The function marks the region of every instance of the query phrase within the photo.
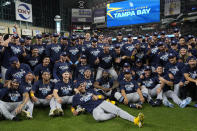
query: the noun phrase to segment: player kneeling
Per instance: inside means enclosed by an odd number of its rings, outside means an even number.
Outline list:
[[[62,75],[63,80],[59,82],[55,85],[55,87],[53,91],[54,98],[51,99],[54,101],[55,101],[55,108],[56,106],[55,112],[58,112],[58,115],[63,115],[64,113],[62,109],[62,104],[70,104],[72,103],[73,95],[73,82],[69,80],[70,73],[68,71],[64,71],[63,70]]]
[[[73,99],[72,104],[73,108],[72,111],[74,116],[78,115],[78,113],[75,109],[75,106],[76,108],[79,104],[83,109],[84,107],[87,112],[91,113],[96,121],[103,121],[111,119],[117,116],[129,121],[134,122],[134,124],[140,127],[142,127],[144,118],[144,115],[141,113],[139,113],[137,117],[135,117],[126,112],[115,105],[112,104],[112,103],[105,101],[103,96],[93,90],[87,92],[85,88],[86,84],[82,82],[79,82],[77,85],[77,90],[80,92],[74,96]]]
[[[21,113],[22,110],[28,108],[28,104],[29,96],[27,91],[21,86],[20,85],[20,79],[14,79],[10,82],[9,82],[7,87],[0,89],[0,114],[2,114],[6,119],[11,120],[17,121],[21,120],[16,116]]]

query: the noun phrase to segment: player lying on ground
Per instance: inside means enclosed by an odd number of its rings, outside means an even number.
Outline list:
[[[139,113],[137,117],[135,117],[124,111],[118,107],[109,102],[105,101],[103,96],[93,90],[87,91],[86,92],[85,86],[86,88],[86,84],[82,82],[79,82],[77,85],[76,89],[80,92],[74,96],[73,99],[72,103],[73,109],[72,107],[72,112],[74,116],[78,115],[78,112],[75,110],[76,106],[80,105],[83,109],[84,107],[86,111],[92,114],[94,119],[97,121],[103,121],[111,119],[117,116],[121,116],[120,117],[129,121],[134,122],[134,124],[140,126],[138,127],[142,127],[144,118],[144,115],[141,113]]]

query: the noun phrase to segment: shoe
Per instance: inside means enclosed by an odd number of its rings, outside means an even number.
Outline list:
[[[191,97],[187,97],[187,98],[183,100],[179,106],[181,107],[179,108],[184,108],[189,104],[190,104],[192,100]]]
[[[162,104],[162,100],[158,99],[156,99],[155,104],[155,106],[160,106]]]
[[[30,112],[24,110],[23,109],[21,113],[23,113],[21,115],[28,119],[32,119],[33,118],[31,114],[30,113]]]
[[[135,118],[134,119],[134,124],[138,126],[140,128],[143,126],[144,122],[144,114],[143,113],[139,113],[137,117]]]
[[[116,103],[116,102],[109,99],[106,99],[106,101],[112,103],[114,106]]]
[[[15,117],[11,120],[16,121],[21,121],[21,119],[17,117]]]
[[[137,103],[128,103],[128,105],[130,108],[141,109],[142,107],[142,105]]]
[[[196,108],[197,108],[197,103],[193,106]]]
[[[148,103],[153,107],[157,106],[156,105],[155,102],[151,99],[150,100]]]
[[[49,116],[52,116],[50,117],[55,116],[54,112],[56,110],[51,110],[49,114]]]
[[[53,112],[54,116],[59,116],[59,109],[55,109]]]
[[[61,109],[57,109],[58,111],[59,116],[63,116],[64,114],[63,110]]]
[[[76,112],[80,113],[85,112],[85,108],[80,107],[82,106],[77,106]]]
[[[172,108],[174,107],[174,105],[168,101],[163,101],[164,106],[166,106]]]

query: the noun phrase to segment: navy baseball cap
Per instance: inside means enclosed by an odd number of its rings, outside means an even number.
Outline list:
[[[47,69],[41,71],[42,74],[46,72],[50,74],[52,73]]]
[[[132,34],[128,34],[127,37],[129,38],[133,37]]]
[[[122,36],[122,33],[120,32],[118,32],[117,36]]]
[[[70,73],[70,71],[68,70],[64,70],[60,71],[60,73],[61,75],[66,72]]]
[[[130,67],[130,64],[128,63],[124,63],[123,67]]]
[[[41,34],[37,34],[36,37],[38,39],[42,39],[42,35]]]
[[[165,45],[164,44],[164,43],[160,41],[158,44],[158,47],[161,46]]]
[[[141,59],[137,59],[136,62],[137,63],[141,63],[143,61]]]
[[[174,29],[174,33],[179,32],[179,30],[180,29],[176,28]]]
[[[25,39],[28,40],[32,40],[31,36],[26,36]]]
[[[9,59],[9,63],[12,64],[15,62],[18,62],[19,61],[18,57],[14,56]]]
[[[79,39],[85,39],[85,38],[82,34],[81,36],[80,34]]]
[[[187,58],[187,62],[189,62],[191,60],[196,60],[196,57],[194,56],[190,56]]]
[[[12,81],[13,82],[19,83],[20,84],[21,83],[21,79],[19,78],[13,78]]]
[[[14,34],[13,37],[14,39],[18,39],[19,38],[18,34]]]
[[[99,41],[95,38],[93,38],[92,42],[96,42]]]
[[[54,32],[53,37],[59,37],[59,36],[56,32],[55,34]]]
[[[166,33],[167,32],[163,31],[162,30],[161,35],[165,35]]]
[[[67,56],[67,53],[65,52],[63,52],[59,55],[62,56]]]
[[[173,53],[170,53],[168,57],[170,59],[175,57],[177,56]]]
[[[127,70],[124,71],[124,74],[130,74],[131,72],[131,71],[127,69]]]
[[[146,34],[145,37],[150,37],[150,35],[148,34]]]
[[[171,47],[173,45],[177,45],[177,41],[173,40],[171,42]]]
[[[43,36],[45,37],[49,37],[50,35],[51,34],[47,33]]]
[[[188,40],[195,38],[193,35],[188,35]]]
[[[159,33],[155,32],[154,31],[153,36],[158,36],[158,34]]]
[[[72,42],[73,40],[77,40],[77,37],[75,36],[71,36],[70,40],[71,38]]]
[[[115,46],[116,49],[120,48],[120,46],[121,45],[117,44]]]
[[[87,58],[86,55],[82,55],[81,58],[82,59],[86,59]]]
[[[64,40],[68,40],[68,37],[64,36],[62,36],[61,39]]]
[[[144,70],[147,71],[151,71],[152,70],[150,66],[146,66]]]
[[[29,71],[25,73],[25,75],[30,74],[35,74],[31,71]]]
[[[144,37],[142,35],[138,35],[138,39],[139,39]]]
[[[19,41],[21,43],[25,43],[25,40],[22,38],[20,38]]]

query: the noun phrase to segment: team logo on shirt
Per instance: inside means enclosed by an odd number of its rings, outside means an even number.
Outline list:
[[[152,54],[156,54],[158,50],[158,47],[154,47],[156,48],[152,48],[151,51]]]
[[[86,89],[89,89],[93,84],[91,81],[86,81]]]
[[[73,55],[75,55],[80,51],[76,48],[74,49],[69,50],[69,52]]]
[[[144,53],[142,51],[141,53],[137,53],[136,57],[140,58],[141,60],[144,56]]]
[[[50,93],[51,89],[49,85],[48,86],[41,88],[39,88],[39,92],[40,90],[43,95],[47,95],[49,91]]]
[[[189,73],[191,78],[196,79],[197,75],[197,72],[195,71],[193,72],[191,72]]]
[[[153,83],[152,79],[145,81],[143,81],[143,84],[147,87],[151,87],[151,86]]]
[[[9,99],[12,100],[14,102],[18,101],[19,97],[21,96],[19,92],[17,91],[14,93],[10,93],[7,95],[11,98]]]
[[[61,49],[61,47],[59,46],[54,47],[50,48],[56,53],[60,53],[59,52]]]
[[[84,73],[84,69],[80,69],[79,71],[82,76]]]
[[[101,52],[98,50],[98,49],[90,52],[90,53],[95,56],[99,56],[97,55]]]
[[[177,75],[176,74],[179,70],[176,65],[174,68],[170,68],[169,70],[173,75]]]
[[[168,54],[166,53],[160,57],[161,60],[166,61],[168,60]]]
[[[138,76],[142,75],[144,72],[144,70],[141,70],[136,72]]]
[[[81,101],[86,102],[92,99],[93,94],[91,93],[87,93],[86,95],[81,97],[80,100]]]
[[[105,88],[110,88],[110,86],[109,82],[106,83],[101,85]]]
[[[107,56],[109,57],[105,57],[101,59],[107,63],[109,63],[111,61],[112,57],[111,56]]]
[[[70,85],[66,86],[68,87],[61,87],[62,93],[65,95],[69,94],[70,91],[71,93],[72,89]]]
[[[17,47],[11,46],[12,51],[15,55],[20,53],[21,51],[21,49]]]
[[[129,85],[125,85],[125,89],[128,91],[132,91],[134,87],[134,84],[132,83],[127,84]]]
[[[31,66],[35,66],[38,62],[38,59],[34,60],[29,60],[29,62]]]
[[[42,48],[38,48],[39,54],[42,54],[45,49],[43,48],[45,47],[40,47]]]
[[[64,70],[66,70],[70,68],[66,65],[62,66],[59,66],[59,69]]]
[[[133,51],[134,47],[132,44],[131,46],[127,46],[126,49],[130,51],[130,52]]]
[[[21,69],[19,69],[21,70],[12,75],[14,78],[22,78],[26,72],[25,70]]]

